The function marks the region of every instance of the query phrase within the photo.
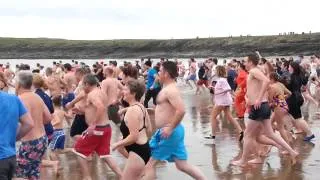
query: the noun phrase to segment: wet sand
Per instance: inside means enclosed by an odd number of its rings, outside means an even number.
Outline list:
[[[182,94],[186,105],[186,114],[183,121],[186,133],[185,142],[189,156],[189,161],[200,168],[205,174],[208,179],[238,180],[253,179],[253,180],[266,179],[297,180],[303,179],[310,180],[316,180],[320,179],[320,159],[319,138],[310,143],[302,142],[303,135],[297,135],[297,139],[294,144],[294,148],[300,153],[299,160],[295,166],[291,166],[289,158],[283,155],[279,156],[278,150],[273,147],[268,157],[265,157],[263,165],[256,165],[245,168],[234,167],[230,165],[230,161],[238,157],[241,153],[241,146],[238,142],[238,137],[232,125],[225,120],[222,115],[218,126],[219,130],[217,136],[215,145],[205,145],[202,141],[202,137],[206,134],[210,132],[210,118],[211,108],[207,108],[210,104],[210,95],[207,94],[195,96],[193,91],[188,90],[188,88],[183,88],[187,90]],[[76,156],[72,153],[60,155],[63,168],[60,172],[60,176],[56,177],[52,175],[52,168],[42,168],[41,173],[43,180],[52,180],[56,179],[63,180],[81,180],[81,175],[80,168],[76,160]],[[98,180],[115,179],[114,173],[110,171],[106,164],[94,157],[93,161],[90,163],[93,179]],[[178,171],[173,164],[168,164],[157,169],[158,179],[163,180],[175,179],[186,180],[193,179]],[[311,118],[314,113],[315,107],[310,106],[309,111],[305,113],[310,116],[308,121],[316,137],[320,137],[319,129],[320,125],[320,120],[314,120]],[[124,165],[124,159],[116,152],[111,153],[122,168]],[[119,137],[119,131],[117,127],[113,125],[113,141]],[[71,146],[72,143],[69,137],[67,141],[67,146]],[[65,133],[69,133],[68,128]]]

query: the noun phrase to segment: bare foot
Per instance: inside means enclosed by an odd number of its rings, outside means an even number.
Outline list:
[[[280,152],[282,155],[288,155],[289,153],[289,152],[285,150]]]
[[[247,164],[240,160],[236,160],[238,161],[233,161],[232,160],[231,165],[242,167],[245,167],[246,165]]]
[[[295,134],[302,134],[304,132],[302,131],[296,131]]]
[[[268,146],[263,147],[263,150],[260,154],[260,156],[267,157],[269,154],[272,148],[272,146],[270,145],[266,145]]]
[[[256,158],[249,161],[248,162],[248,163],[253,164],[262,164],[263,163],[263,159],[262,161],[261,157],[256,157]]]

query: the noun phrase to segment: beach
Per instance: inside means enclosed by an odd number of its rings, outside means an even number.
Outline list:
[[[235,130],[230,123],[225,120],[223,116],[219,118],[219,130],[215,145],[207,145],[202,141],[202,137],[210,131],[210,117],[211,109],[209,106],[211,97],[206,93],[199,96],[195,96],[193,91],[180,85],[186,107],[186,113],[183,122],[185,129],[185,142],[187,149],[190,162],[201,169],[209,180],[245,180],[249,179],[256,180],[262,179],[297,180],[303,179],[312,180],[316,180],[320,178],[318,174],[320,167],[320,157],[319,140],[317,139],[311,142],[303,142],[303,135],[297,135],[297,139],[293,147],[300,153],[299,159],[297,165],[291,166],[288,156],[279,155],[278,151],[274,146],[271,150],[269,156],[264,159],[265,163],[257,165],[250,165],[249,167],[243,168],[229,165],[231,161],[238,158],[241,153],[242,145],[239,144]],[[63,169],[60,174],[56,179],[60,180],[81,180],[80,168],[77,163],[75,154],[70,153],[61,155]],[[96,156],[90,164],[93,179],[99,180],[110,179],[115,179],[114,175],[101,160],[100,161]],[[157,168],[158,175],[158,179],[171,179],[192,180],[187,175],[180,172],[176,169],[174,164],[167,164]],[[305,110],[304,114],[309,116],[308,122],[316,137],[320,136],[319,129],[320,125],[320,121],[311,119],[316,108],[311,104],[307,113]],[[47,180],[55,179],[52,175],[52,169],[48,168],[41,169],[42,179]],[[116,151],[111,154],[122,168],[125,162],[123,158]],[[113,141],[120,137],[119,127],[112,125],[113,133]],[[67,144],[70,146],[70,139],[68,136]],[[66,133],[69,133],[67,128]]]

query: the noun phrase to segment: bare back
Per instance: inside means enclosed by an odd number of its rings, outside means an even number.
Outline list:
[[[55,109],[55,111],[53,115],[52,126],[53,124],[54,129],[63,129],[63,123],[65,119],[65,111],[64,111],[60,109]]]
[[[76,78],[73,72],[69,72],[64,76],[64,80],[66,84],[66,89],[68,93],[73,93],[75,89],[75,87],[77,83],[77,82]]]
[[[108,97],[107,102],[107,106],[111,105],[112,103],[117,101],[118,99],[119,94],[120,90],[119,86],[121,85],[119,81],[115,78],[107,78],[103,81],[102,82],[102,90],[106,95]]]
[[[22,139],[22,141],[28,141],[32,140],[37,139],[45,135],[44,124],[45,124],[51,121],[51,117],[50,113],[48,109],[45,105],[40,97],[36,94],[32,92],[27,92],[25,93],[24,93],[19,96],[23,103],[26,107],[31,116],[33,121],[34,121],[34,126],[32,130],[25,136]]]
[[[60,78],[56,76],[52,75],[53,76],[49,76],[47,79],[46,83],[47,83],[50,94],[50,96],[56,96],[61,95],[62,92],[61,87]]]
[[[270,103],[273,99],[274,98],[279,96],[283,96],[283,97],[290,92],[282,83],[278,82],[275,83],[270,85],[269,89],[268,90],[268,98]]]

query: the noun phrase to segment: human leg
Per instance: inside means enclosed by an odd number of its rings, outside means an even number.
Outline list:
[[[147,164],[145,168],[145,174],[143,178],[145,180],[155,180],[156,178],[156,166],[158,162],[158,161],[154,159],[151,157]]]
[[[142,158],[135,153],[134,152],[130,152],[129,154],[129,158],[127,159],[125,167],[123,171],[123,174],[122,179],[125,180],[129,179],[134,180],[140,180],[141,178],[141,176],[145,167],[145,163]]]
[[[232,117],[231,110],[230,112],[230,107],[225,107],[224,110],[224,112],[226,116],[227,120],[229,120],[237,130],[240,135],[239,140],[240,141],[242,141],[244,134],[243,136],[243,131],[238,121]]]
[[[216,136],[217,122],[217,118],[219,114],[220,114],[223,109],[223,108],[224,107],[215,105],[212,111],[211,125],[212,131],[212,136]]]
[[[196,167],[190,164],[185,160],[181,160],[175,159],[175,164],[178,170],[179,170],[187,174],[197,180],[204,180],[206,179],[203,173]]]
[[[233,165],[240,166],[244,166],[247,162],[249,158],[252,151],[252,147],[253,148],[257,147],[255,145],[256,139],[258,136],[261,129],[261,122],[249,119],[247,122],[244,138],[243,149],[243,153],[240,159],[231,163]]]
[[[275,134],[271,126],[271,121],[267,119],[263,121],[263,126],[265,130],[266,135],[273,140],[278,144],[282,146],[284,149],[288,151],[293,158],[294,158],[299,154],[291,148],[283,139]]]
[[[152,97],[152,90],[147,90],[145,97],[144,104],[145,108],[148,108],[148,104],[150,100]]]
[[[77,159],[81,168],[81,171],[83,176],[83,180],[91,180],[91,177],[89,169],[87,160],[84,158],[80,156],[77,156]]]

